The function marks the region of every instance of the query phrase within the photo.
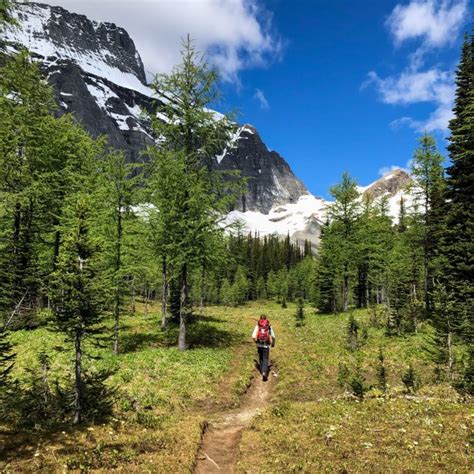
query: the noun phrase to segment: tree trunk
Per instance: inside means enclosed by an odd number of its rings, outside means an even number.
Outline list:
[[[80,329],[77,329],[75,333],[75,405],[74,424],[80,423],[82,419],[82,369],[81,365],[82,361],[82,353],[81,342],[82,334]]]
[[[149,291],[147,283],[145,286],[144,295],[144,300],[145,298],[144,305],[144,316],[147,317],[148,313],[148,309]]]
[[[417,319],[417,309],[416,305],[417,299],[416,285],[412,283],[412,302],[413,318],[414,332],[417,333],[417,328],[418,324]]]
[[[122,204],[121,199],[118,200],[117,219],[117,225],[116,229],[117,235],[116,247],[115,264],[114,274],[115,280],[115,290],[114,313],[114,324],[113,347],[113,353],[117,356],[119,349],[119,337],[120,319],[121,297],[121,288],[119,275],[121,268],[121,249],[123,228],[122,227]]]
[[[450,330],[448,330],[447,339],[447,349],[448,355],[447,366],[447,370],[448,380],[452,381],[453,377],[453,370],[454,360],[452,342],[452,334]]]
[[[204,265],[201,270],[201,276],[200,295],[200,314],[203,314],[204,300],[204,296],[205,290],[204,292],[205,272]]]
[[[348,293],[349,279],[347,274],[345,274],[343,280],[343,310],[345,313],[348,309]]]
[[[163,257],[162,262],[162,295],[161,318],[161,329],[165,329],[167,324],[167,318],[166,320],[168,294],[167,267],[166,257]]]
[[[134,314],[136,310],[135,299],[135,277],[132,277],[131,296],[131,310],[132,314]]]
[[[181,286],[180,297],[180,322],[178,344],[178,349],[182,351],[187,350],[186,335],[186,326],[188,314],[188,275],[187,264],[184,264],[181,270],[180,281]]]

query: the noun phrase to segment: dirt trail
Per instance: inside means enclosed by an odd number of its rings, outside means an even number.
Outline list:
[[[204,434],[200,449],[197,456],[195,474],[218,473],[233,473],[238,454],[238,450],[243,431],[250,423],[253,417],[266,407],[271,394],[272,388],[276,380],[276,371],[272,369],[267,382],[263,382],[261,376],[257,371],[249,388],[243,398],[239,408],[223,412],[214,416]]]

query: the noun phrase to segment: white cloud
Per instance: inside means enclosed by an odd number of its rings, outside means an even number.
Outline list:
[[[387,20],[386,24],[390,30],[396,44],[399,45],[408,40],[415,39],[422,39],[424,46],[439,47],[452,42],[456,37],[461,27],[466,20],[468,0],[412,0],[406,5],[398,4],[394,9]]]
[[[430,132],[438,130],[443,131],[447,130],[449,122],[453,115],[452,109],[455,87],[453,73],[434,68],[423,72],[404,71],[399,76],[392,76],[382,79],[373,71],[369,73],[369,82],[374,83],[383,103],[395,105],[406,105],[424,102],[433,103],[436,108],[429,118],[423,121],[413,119],[409,117],[403,117],[391,123],[392,128],[397,128],[403,125],[407,125],[416,130]]]
[[[254,96],[255,99],[259,102],[261,109],[267,109],[269,108],[269,104],[267,99],[264,94],[260,89],[256,89]]]
[[[452,73],[434,68],[421,72],[403,71],[401,74],[388,77],[384,79],[380,78],[374,71],[369,72],[369,79],[366,83],[373,83],[378,91],[383,102],[389,104],[400,104],[404,105],[422,102],[433,102],[441,104],[451,104],[454,97],[454,82]]]
[[[426,132],[443,131],[447,131],[449,122],[454,116],[454,115],[451,105],[439,105],[430,115],[427,120],[416,120],[410,117],[403,117],[394,121],[390,124],[392,128],[396,129],[406,125],[420,133]]]
[[[72,11],[84,14],[94,20],[113,22],[125,28],[135,42],[149,76],[159,72],[170,72],[173,66],[179,62],[180,58],[181,39],[189,33],[199,50],[207,52],[207,60],[216,66],[224,80],[238,82],[238,73],[244,69],[263,66],[268,62],[279,58],[282,51],[282,42],[272,27],[271,14],[258,5],[258,0],[135,0],[131,2],[124,0],[52,0],[47,3],[61,6]]]
[[[409,40],[420,39],[421,43],[415,50],[407,55],[407,65],[401,73],[382,78],[374,71],[369,72],[367,80],[362,84],[362,88],[374,85],[382,102],[393,105],[406,105],[422,103],[432,103],[435,108],[426,120],[417,120],[407,116],[397,119],[390,124],[392,128],[398,128],[406,125],[420,132],[446,131],[450,120],[453,116],[452,107],[455,89],[454,78],[454,72],[443,70],[436,66],[422,70],[425,64],[428,53],[437,48],[452,44],[457,39],[460,30],[466,20],[468,0],[411,0],[407,5],[398,4],[387,19],[386,25],[392,34],[396,47]]]

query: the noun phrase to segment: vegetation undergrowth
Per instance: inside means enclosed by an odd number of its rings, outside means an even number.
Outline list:
[[[106,383],[114,390],[113,416],[106,420],[83,424],[74,429],[66,423],[58,423],[48,429],[29,426],[17,432],[1,427],[0,436],[0,470],[28,472],[61,469],[112,469],[126,466],[129,471],[188,472],[193,463],[207,411],[235,405],[248,384],[253,365],[253,346],[248,342],[254,322],[252,312],[244,308],[207,307],[189,326],[190,351],[182,352],[175,347],[179,329],[171,324],[164,332],[159,329],[159,308],[152,306],[145,316],[142,305],[137,304],[137,313],[124,317],[120,343],[123,351],[117,356],[112,355],[111,347],[96,350],[98,358],[88,360],[86,369],[93,372],[103,370],[114,372]],[[60,336],[43,328],[28,331],[16,331],[13,336],[18,358],[11,376],[28,386],[30,370],[38,364],[37,353],[44,352],[54,355],[49,369],[49,379],[54,380],[68,373],[72,351],[53,352],[62,340]]]
[[[289,305],[286,310],[271,302],[264,309],[279,328],[277,349],[272,355],[278,366],[278,383],[275,388],[272,406],[256,418],[242,438],[237,472],[394,472],[439,472],[443,471],[468,472],[474,467],[471,459],[473,418],[471,402],[462,399],[447,383],[433,384],[435,367],[426,351],[426,343],[432,331],[428,325],[422,325],[417,333],[396,337],[386,335],[382,321],[374,321],[367,310],[355,310],[352,315],[359,327],[356,351],[350,349],[347,332],[351,314],[325,315],[316,313],[311,307],[306,309],[305,326],[299,327],[294,324],[295,305]],[[407,388],[403,381],[410,365],[416,381],[414,389]],[[381,348],[384,356],[385,391],[380,383],[380,352]],[[358,377],[362,387],[362,399],[354,394],[351,380]]]

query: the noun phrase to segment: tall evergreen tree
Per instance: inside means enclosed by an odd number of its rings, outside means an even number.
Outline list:
[[[173,218],[166,224],[171,231],[166,258],[173,268],[181,290],[180,311],[180,326],[178,344],[180,350],[186,350],[186,329],[191,310],[189,296],[189,276],[191,271],[202,264],[204,255],[211,250],[208,245],[210,235],[223,234],[223,230],[219,225],[219,219],[228,209],[230,204],[235,198],[235,193],[229,192],[232,184],[225,185],[222,174],[212,171],[212,160],[224,147],[234,127],[229,119],[217,117],[209,108],[218,98],[218,92],[216,86],[217,76],[215,71],[210,70],[202,57],[197,53],[189,38],[183,43],[182,62],[169,74],[158,75],[154,82],[153,87],[164,100],[162,113],[167,117],[165,121],[154,118],[153,123],[154,132],[160,137],[160,148],[151,150],[153,161],[159,168],[163,162],[171,170],[174,166],[173,176],[179,180],[170,189],[170,195],[163,199],[157,199],[155,203],[159,213],[167,206],[166,216]],[[162,174],[158,173],[158,187],[164,179]],[[164,218],[159,218],[160,226],[164,225]]]
[[[443,280],[447,290],[451,294],[455,304],[453,305],[454,317],[458,323],[458,334],[470,350],[466,370],[467,378],[471,379],[470,386],[472,390],[472,375],[474,371],[474,316],[474,286],[471,281],[474,270],[474,105],[474,35],[466,35],[462,49],[460,61],[456,74],[456,86],[454,110],[454,116],[449,125],[451,133],[448,148],[451,164],[447,170],[446,195],[446,229],[443,241],[443,249],[444,265]]]
[[[340,183],[332,187],[330,191],[335,200],[329,211],[330,222],[321,234],[321,245],[319,263],[319,280],[321,288],[320,302],[319,309],[326,310],[332,307],[332,311],[347,311],[349,305],[351,284],[355,271],[356,243],[356,236],[357,224],[360,212],[359,196],[356,183],[348,173],[344,173]]]
[[[415,198],[418,211],[412,224],[421,226],[420,234],[421,238],[420,246],[423,253],[423,289],[425,309],[425,314],[429,315],[433,308],[432,293],[436,271],[437,257],[444,217],[442,212],[445,182],[444,181],[443,165],[444,157],[437,151],[435,141],[432,136],[426,134],[419,140],[420,144],[416,150],[412,161],[411,170],[413,181],[412,192]]]
[[[104,298],[97,247],[89,234],[90,216],[90,206],[86,198],[80,197],[72,205],[70,210],[71,214],[65,227],[64,239],[56,270],[53,275],[51,286],[51,295],[52,307],[56,329],[64,335],[67,341],[74,345],[74,424],[81,423],[83,416],[85,395],[84,386],[84,340],[99,336],[104,329],[101,324],[103,320]]]
[[[124,153],[111,152],[105,154],[102,162],[101,177],[97,194],[98,204],[99,225],[102,231],[104,240],[104,251],[109,258],[110,279],[113,295],[113,301],[112,305],[114,318],[113,341],[113,351],[116,355],[119,350],[119,339],[120,317],[123,306],[125,278],[128,273],[124,256],[127,250],[127,224],[132,214],[131,208],[135,203],[135,195],[139,175],[133,175],[136,165],[127,163]]]

